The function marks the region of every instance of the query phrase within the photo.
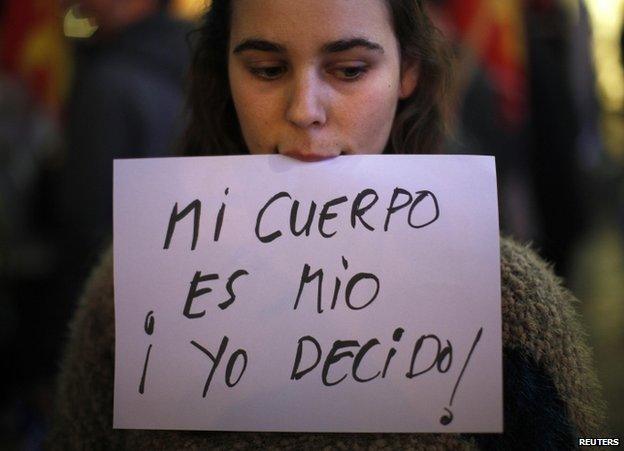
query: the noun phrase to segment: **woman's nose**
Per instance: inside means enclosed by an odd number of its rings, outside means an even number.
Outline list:
[[[286,119],[291,123],[301,128],[320,127],[326,123],[327,117],[324,98],[324,89],[322,81],[312,70],[302,73],[294,77],[289,90],[286,113]]]

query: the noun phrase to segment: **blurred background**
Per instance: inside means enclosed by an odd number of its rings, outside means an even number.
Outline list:
[[[40,449],[52,410],[54,381],[67,330],[84,279],[111,235],[111,162],[113,158],[175,155],[186,119],[184,109],[185,72],[189,63],[188,35],[207,6],[207,0],[0,0],[0,346],[4,370],[0,393],[0,449]],[[457,81],[451,135],[443,147],[446,153],[494,154],[497,159],[502,233],[532,243],[579,299],[577,307],[587,331],[608,406],[610,434],[621,437],[624,430],[624,106],[624,0],[426,0],[429,13],[451,43],[457,59],[455,70]]]

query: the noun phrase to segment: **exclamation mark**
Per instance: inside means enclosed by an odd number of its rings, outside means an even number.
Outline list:
[[[138,392],[143,395],[145,386],[145,381],[148,364],[149,359],[152,347],[152,344],[150,344],[147,351],[144,366]],[[149,336],[153,335],[154,329],[154,322],[153,311],[149,311],[145,319],[144,327],[145,333]]]
[[[482,335],[483,327],[481,327],[478,332],[475,338],[471,348],[462,369],[456,382],[451,396],[448,409],[445,406],[444,410],[448,413],[440,417],[440,423],[445,426],[449,424],[453,421],[453,414],[449,407],[451,407],[459,384],[462,378],[467,366],[470,359]]]

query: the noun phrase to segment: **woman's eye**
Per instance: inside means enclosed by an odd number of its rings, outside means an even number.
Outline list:
[[[283,75],[286,71],[286,66],[276,65],[273,66],[252,67],[249,69],[251,73],[263,79],[268,80],[273,80],[278,78]]]
[[[367,71],[367,66],[347,66],[343,67],[339,67],[333,70],[336,77],[342,80],[349,81],[357,80],[363,76]]]

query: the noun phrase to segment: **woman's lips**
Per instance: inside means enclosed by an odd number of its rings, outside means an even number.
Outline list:
[[[287,155],[305,162],[315,162],[320,161],[338,156],[339,155],[332,155],[308,153],[299,153],[294,152],[285,154]]]
[[[343,152],[329,151],[322,152],[302,150],[301,149],[279,150],[276,149],[277,153],[284,155],[306,162],[315,162],[324,160],[336,157],[343,154]]]

